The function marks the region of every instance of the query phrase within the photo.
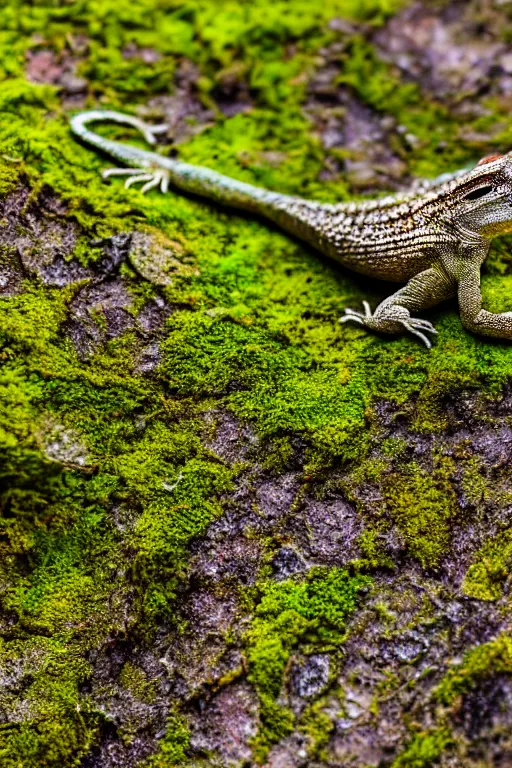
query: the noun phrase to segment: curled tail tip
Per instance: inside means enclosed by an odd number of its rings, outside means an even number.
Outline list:
[[[70,118],[70,127],[76,134],[84,131],[87,122],[95,120],[108,119],[108,113],[96,110],[90,110],[77,113]]]

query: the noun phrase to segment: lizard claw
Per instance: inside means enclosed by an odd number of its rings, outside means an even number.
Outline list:
[[[149,126],[148,131],[153,135],[164,133],[169,129],[169,125],[167,124],[157,124],[159,125]]]
[[[338,319],[340,323],[344,323],[348,321],[353,321],[361,325],[365,326],[364,320],[364,316],[360,313],[349,309],[345,309],[345,315]]]
[[[427,321],[420,321],[417,319],[412,318],[409,320],[401,320],[403,327],[408,331],[422,340],[428,350],[433,346],[430,340],[422,331],[428,331],[437,335],[437,332],[433,326],[429,323],[427,324],[431,327],[427,327],[422,323],[427,323]]]
[[[341,324],[348,321],[354,321],[364,325],[365,324],[365,320],[372,317],[371,309],[368,302],[363,301],[364,313],[354,310],[350,308],[344,308],[345,315],[338,319]]]
[[[406,321],[414,326],[412,327],[419,329],[427,331],[437,335],[437,331],[433,325],[429,321],[419,318],[411,318]]]

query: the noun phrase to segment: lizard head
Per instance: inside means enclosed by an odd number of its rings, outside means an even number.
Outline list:
[[[495,154],[485,157],[470,171],[457,179],[452,190],[455,214],[457,223],[462,224],[465,228],[478,233],[488,239],[512,232],[512,152],[504,155]]]

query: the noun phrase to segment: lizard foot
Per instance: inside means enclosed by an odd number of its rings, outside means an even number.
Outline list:
[[[159,185],[162,193],[167,192],[169,183],[169,172],[165,169],[159,169],[145,173],[143,168],[111,168],[102,171],[101,174],[104,179],[114,176],[128,176],[124,186],[128,189],[133,183],[145,182],[140,191],[142,194]]]
[[[340,318],[339,323],[354,322],[374,330],[386,333],[398,333],[403,329],[411,333],[421,339],[427,348],[430,349],[432,344],[426,333],[438,334],[433,325],[429,321],[419,318],[414,318],[410,317],[408,311],[403,308],[396,308],[407,314],[401,317],[398,312],[387,316],[376,313],[373,315],[368,301],[363,301],[364,313],[347,308],[345,310],[345,315]]]

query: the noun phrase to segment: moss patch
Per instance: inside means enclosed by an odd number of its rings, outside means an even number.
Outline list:
[[[504,583],[509,574],[512,563],[512,531],[505,531],[486,543],[482,549],[476,553],[475,560],[469,567],[465,575],[462,590],[467,596],[483,600],[495,600],[502,596]]]
[[[476,647],[467,652],[462,662],[449,671],[435,690],[436,698],[445,705],[452,705],[459,696],[469,691],[482,680],[501,673],[510,674],[512,670],[512,639],[508,633],[502,633],[493,640]]]
[[[433,474],[429,475],[422,471],[417,466],[411,465],[407,474],[396,475],[391,473],[384,484],[388,510],[403,535],[411,555],[417,559],[424,568],[436,567],[447,548],[450,536],[450,524],[458,509],[455,493],[449,479],[449,466],[443,465]]]
[[[186,766],[190,764],[187,758],[187,751],[190,741],[190,732],[186,719],[176,713],[171,713],[167,719],[165,736],[160,743],[158,754],[150,758],[144,762],[144,768],[169,768],[169,766]]]
[[[255,617],[247,637],[248,646],[249,680],[255,685],[260,699],[262,726],[257,738],[257,753],[262,760],[270,744],[282,738],[294,728],[294,714],[276,702],[284,681],[285,669],[293,649],[300,644],[310,649],[335,647],[344,641],[346,620],[357,606],[357,594],[371,584],[370,578],[364,575],[350,576],[346,570],[333,568],[315,568],[310,571],[305,581],[268,582],[260,587],[260,599],[255,608]]]
[[[406,748],[392,763],[392,768],[429,768],[437,763],[442,754],[445,750],[453,741],[449,732],[445,729],[434,730],[418,734],[414,737]]]

